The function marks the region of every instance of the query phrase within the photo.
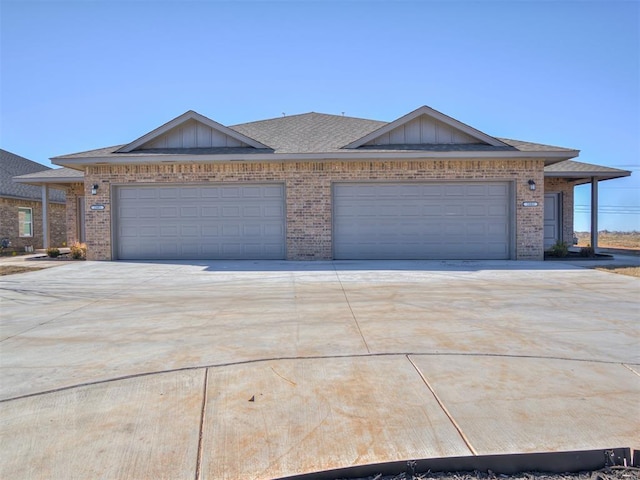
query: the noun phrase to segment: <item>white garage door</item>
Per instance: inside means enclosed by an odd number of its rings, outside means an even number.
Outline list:
[[[285,255],[285,223],[284,186],[279,184],[265,185],[240,184],[235,185],[179,186],[168,185],[146,186],[124,186],[116,188],[116,253],[118,259],[283,259]]]
[[[510,185],[506,182],[485,183],[468,182],[464,183],[419,184],[415,183],[395,184],[334,184],[334,258],[339,259],[507,259],[511,257],[510,212]]]

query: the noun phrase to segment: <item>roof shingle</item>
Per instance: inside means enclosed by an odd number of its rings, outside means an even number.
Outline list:
[[[12,177],[17,176],[52,170],[48,167],[2,149],[0,149],[0,197],[5,197],[35,200],[42,200],[42,191],[40,187],[13,182]],[[51,189],[49,195],[50,201],[61,202],[65,202],[65,194],[62,190]]]

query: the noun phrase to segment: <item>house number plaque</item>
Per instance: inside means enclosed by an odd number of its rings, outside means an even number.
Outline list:
[[[538,202],[534,201],[530,201],[526,202],[523,202],[523,206],[526,207],[534,207],[538,206]]]
[[[105,209],[105,205],[101,204],[93,204],[95,205],[91,205],[90,208],[92,210],[103,210]]]

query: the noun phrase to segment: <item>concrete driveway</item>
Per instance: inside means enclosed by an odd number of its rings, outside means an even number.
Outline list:
[[[1,278],[0,402],[0,478],[136,478],[269,479],[335,468],[406,459],[595,449],[636,446],[640,424],[640,280],[557,262],[458,261],[362,262],[318,262],[72,263],[49,269]]]

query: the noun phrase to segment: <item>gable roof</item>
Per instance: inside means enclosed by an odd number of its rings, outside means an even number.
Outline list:
[[[389,122],[313,112],[280,117],[225,127],[192,111],[188,112],[128,144],[55,157],[51,160],[59,165],[77,168],[92,164],[126,164],[170,162],[179,163],[198,163],[236,161],[292,161],[333,159],[348,160],[364,160],[446,158],[533,158],[544,159],[548,164],[579,156],[578,150],[521,141],[492,137],[426,106],[418,109],[394,121]],[[226,136],[236,142],[233,147],[220,142],[200,143],[197,128],[205,128],[214,133]],[[435,136],[428,132],[430,128],[435,132]],[[395,143],[400,137],[404,143]]]
[[[13,177],[21,175],[53,170],[48,167],[2,149],[0,149],[0,197],[30,200],[31,201],[42,201],[42,191],[40,187],[13,182]],[[65,195],[63,191],[52,189],[49,193],[49,200],[56,202],[65,202]]]
[[[427,106],[423,106],[346,145],[345,148],[357,148],[367,144],[372,145],[415,144],[485,144],[497,147],[505,147],[505,143]],[[407,127],[412,127],[409,132]],[[439,134],[438,130],[444,131]]]
[[[120,153],[127,153],[137,149],[141,150],[157,148],[197,148],[202,147],[206,148],[219,147],[233,148],[238,147],[269,148],[269,147],[251,138],[222,125],[194,111],[190,110],[128,144],[121,147],[116,151]],[[199,132],[203,138],[197,137]],[[186,136],[184,130],[188,132]],[[185,145],[186,141],[190,142]]]

